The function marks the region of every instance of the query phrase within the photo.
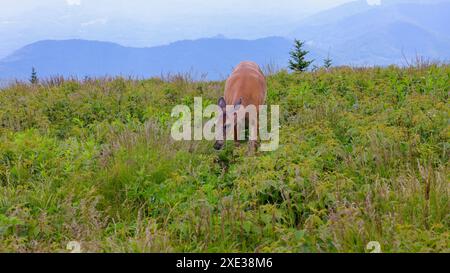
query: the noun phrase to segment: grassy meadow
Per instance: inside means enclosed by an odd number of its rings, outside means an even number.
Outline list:
[[[368,241],[379,241],[382,252],[450,252],[450,175],[449,168],[450,128],[449,117],[450,65],[427,65],[414,67],[358,68],[342,67],[297,74],[281,71],[268,76],[268,104],[280,104],[280,147],[277,151],[249,155],[247,144],[236,147],[230,142],[223,151],[215,151],[210,141],[176,142],[170,136],[170,128],[175,119],[170,116],[173,105],[182,104],[193,106],[194,96],[201,96],[205,105],[213,103],[223,94],[224,82],[193,81],[183,76],[139,80],[116,78],[74,80],[58,78],[40,80],[39,84],[17,83],[0,90],[0,252],[68,252],[66,246],[69,241],[79,241],[83,252],[365,252]]]

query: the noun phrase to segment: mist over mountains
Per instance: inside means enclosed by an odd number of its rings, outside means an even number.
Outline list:
[[[338,64],[365,65],[375,65],[402,64],[406,58],[410,59],[418,55],[437,60],[448,60],[450,56],[450,3],[434,1],[411,3],[405,3],[401,1],[391,1],[381,5],[369,6],[363,1],[358,1],[321,13],[304,21],[301,26],[291,33],[289,37],[300,37],[316,50],[328,51]]]
[[[413,59],[417,55],[434,60],[446,61],[450,60],[450,1],[391,0],[381,2],[381,5],[370,5],[365,1],[357,1],[348,3],[293,22],[283,35],[252,40],[230,39],[222,36],[192,40],[186,40],[155,47],[130,47],[108,42],[92,41],[76,39],[66,40],[45,40],[32,43],[17,50],[8,56],[0,60],[0,79],[18,78],[22,79],[29,78],[31,67],[35,67],[40,77],[47,77],[53,75],[75,76],[79,77],[92,76],[119,75],[141,77],[158,76],[162,74],[184,72],[192,72],[198,76],[206,72],[209,79],[224,79],[236,63],[243,60],[253,60],[262,65],[270,64],[279,68],[286,67],[294,38],[306,41],[307,49],[311,51],[310,58],[315,60],[315,65],[321,65],[325,57],[329,54],[335,65],[374,65],[405,64],[406,59]],[[102,25],[102,21],[93,23]]]
[[[242,60],[253,60],[261,64],[283,64],[287,62],[286,52],[290,51],[291,41],[280,37],[272,37],[254,40],[248,40],[226,39],[218,37],[205,39],[180,41],[168,45],[148,48],[139,48],[125,47],[113,43],[81,40],[47,41],[36,42],[17,51],[12,55],[0,61],[0,74],[9,77],[25,78],[29,76],[31,67],[35,67],[41,77],[47,77],[52,75],[73,76],[81,78],[85,76],[97,76],[118,75],[138,77],[146,77],[188,72],[199,78],[204,74],[210,79],[224,79],[234,66]]]

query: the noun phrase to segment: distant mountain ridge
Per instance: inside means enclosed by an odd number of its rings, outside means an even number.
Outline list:
[[[270,37],[253,40],[230,39],[220,35],[214,37],[195,40],[185,40],[161,46],[142,48],[122,46],[114,43],[83,40],[49,40],[36,42],[22,48],[0,61],[0,80],[14,78],[24,79],[30,77],[31,67],[35,67],[40,77],[48,77],[53,75],[74,76],[80,77],[91,76],[119,75],[141,77],[159,76],[163,74],[191,72],[196,75],[206,74],[212,80],[225,78],[236,64],[243,60],[252,60],[263,66],[269,64],[279,68],[286,68],[294,38],[306,41],[307,50],[310,50],[309,59],[315,59],[314,65],[322,65],[324,59],[329,53],[334,65],[375,65],[404,64],[418,55],[435,60],[450,61],[450,1],[436,0],[423,1],[419,0],[382,0],[381,5],[370,5],[363,0],[348,3],[312,16],[298,23],[298,28],[284,37]]]
[[[145,48],[137,48],[121,46],[115,43],[82,40],[42,41],[31,44],[19,50],[0,61],[0,74],[3,78],[7,77],[25,78],[29,76],[31,67],[35,67],[40,77],[48,77],[54,75],[73,76],[82,77],[86,76],[127,75],[138,77],[158,76],[168,73],[177,73],[192,72],[198,75],[206,72],[209,79],[223,79],[237,63],[243,60],[253,60],[261,65],[270,64],[277,66],[284,66],[288,59],[288,54],[292,43],[289,39],[278,37],[272,37],[254,40],[224,39],[219,37],[195,40],[180,41],[164,46]]]
[[[318,14],[306,20],[293,32],[289,36],[293,38],[296,37],[306,41],[314,49],[320,51],[329,51],[331,56],[338,63],[346,63],[356,65],[374,65],[401,64],[405,58],[413,58],[417,54],[431,59],[448,60],[450,56],[450,2],[431,1],[427,3],[420,1],[411,3],[407,1],[395,1],[391,0],[384,4],[373,6],[368,5],[365,1],[352,2]]]

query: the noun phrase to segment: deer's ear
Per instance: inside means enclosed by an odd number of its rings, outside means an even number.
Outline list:
[[[235,103],[234,108],[235,111],[239,110],[240,106],[241,108],[242,102],[242,98],[241,98]]]
[[[219,98],[218,102],[218,106],[222,109],[225,109],[226,107],[226,103],[224,97],[220,97],[222,98]]]

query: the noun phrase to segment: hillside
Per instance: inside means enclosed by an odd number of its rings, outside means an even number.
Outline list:
[[[87,39],[51,40],[44,40],[32,43],[18,49],[8,56],[0,60],[0,84],[13,78],[26,79],[30,77],[31,67],[35,67],[41,77],[49,77],[55,75],[83,77],[88,76],[130,76],[140,78],[190,72],[197,80],[206,75],[207,80],[221,80],[225,78],[233,65],[242,60],[248,59],[256,61],[262,66],[271,65],[281,68],[286,68],[294,37],[305,42],[310,52],[309,59],[315,60],[314,65],[319,66],[323,64],[323,60],[329,53],[335,65],[369,66],[376,65],[407,65],[410,60],[418,56],[435,61],[450,62],[450,34],[449,27],[450,1],[440,0],[427,1],[417,0],[385,0],[379,5],[370,5],[364,0],[350,2],[296,21],[282,22],[273,22],[267,18],[249,30],[254,29],[255,33],[245,37],[254,37],[261,29],[270,28],[275,33],[286,37],[269,37],[252,40],[233,39],[222,36],[192,40],[185,40],[154,47],[131,47],[103,41],[120,41],[126,44],[133,44],[142,46],[154,33],[148,33],[144,23],[134,22],[125,23],[119,20],[93,21],[83,12],[86,7],[64,7],[60,12],[82,12],[76,16],[80,21],[68,16],[56,26],[67,30],[55,35],[49,33],[46,37],[68,37],[61,34],[67,31],[71,33],[85,33]],[[16,31],[7,24],[0,24],[0,34],[6,31],[5,37],[18,35],[29,40],[35,34],[23,35],[29,32],[21,29]],[[46,25],[53,24],[51,19]],[[37,32],[38,37],[44,34]],[[181,33],[177,37],[185,37]],[[132,39],[124,41],[125,37]]]
[[[417,55],[436,60],[450,60],[450,32],[447,26],[450,22],[448,15],[450,11],[450,2],[425,1],[421,2],[413,1],[412,3],[399,1],[384,2],[379,6],[370,6],[364,1],[355,1],[323,12],[304,20],[296,30],[290,33],[290,37],[297,37],[308,42],[309,46],[320,52],[329,51],[336,64],[373,65],[406,64],[405,58],[409,60]]]
[[[139,77],[161,76],[169,73],[174,74],[179,73],[194,72],[198,77],[205,72],[210,80],[225,79],[229,70],[239,61],[248,59],[256,61],[262,65],[271,64],[282,67],[287,63],[289,52],[293,42],[285,38],[275,37],[253,40],[226,39],[218,37],[205,39],[180,41],[168,45],[148,48],[133,48],[121,46],[113,43],[79,40],[49,41],[40,41],[27,46],[0,61],[0,78],[8,78],[13,77],[23,79],[29,78],[31,71],[31,67],[35,67],[41,77],[49,77],[55,75],[84,77],[89,76],[121,75]]]
[[[171,110],[177,104],[192,105],[194,96],[202,96],[206,103],[214,103],[223,92],[224,82],[194,82],[180,76],[161,79],[128,80],[121,78],[89,79],[78,81],[55,78],[37,85],[19,84],[0,90],[0,252],[65,252],[68,241],[80,241],[82,251],[101,252],[364,252],[368,241],[380,241],[382,252],[449,252],[450,225],[449,150],[449,84],[450,66],[422,66],[399,69],[395,67],[358,69],[344,67],[298,75],[281,72],[268,77],[268,104],[279,104],[281,109],[280,149],[272,152],[249,155],[245,144],[235,148],[231,143],[221,152],[214,151],[212,142],[175,142],[170,138]]]

